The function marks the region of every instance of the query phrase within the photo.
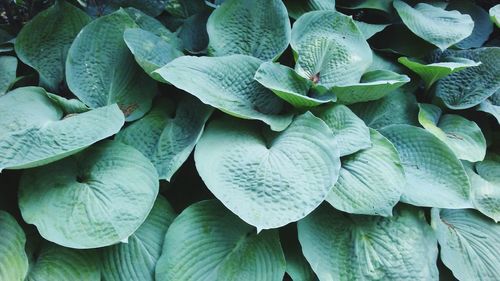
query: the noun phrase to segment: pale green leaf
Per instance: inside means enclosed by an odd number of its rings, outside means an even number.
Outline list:
[[[115,245],[102,249],[101,254],[101,267],[103,279],[107,281],[120,281],[129,280],[154,281],[156,264],[162,252],[165,235],[170,225],[175,218],[175,214],[172,208],[166,199],[160,195],[157,199],[148,217],[138,230],[128,238],[128,242]],[[133,261],[133,266],[129,263]]]
[[[86,112],[90,110],[84,103],[77,99],[67,99],[58,95],[49,93],[47,93],[48,97],[56,104],[60,107],[65,115],[73,114],[82,113]]]
[[[119,142],[106,141],[93,146],[84,151],[54,163],[26,171],[21,178],[19,193],[19,206],[23,217],[26,222],[35,225],[40,233],[45,239],[66,247],[83,249],[101,247],[111,245],[125,240],[133,234],[144,221],[152,208],[158,192],[158,176],[154,167],[146,157],[133,148]]]
[[[127,121],[131,121],[140,118],[150,109],[152,99],[156,92],[156,84],[136,63],[123,39],[124,29],[137,27],[133,19],[122,9],[109,15],[101,17],[93,21],[84,28],[75,39],[69,50],[66,65],[66,77],[69,88],[75,95],[87,105],[92,108],[100,107],[115,103],[124,111]]]
[[[153,164],[156,168],[160,179],[164,179],[169,181],[174,174],[186,160],[201,136],[205,123],[212,112],[211,108],[201,103],[193,97],[187,96],[182,99],[177,105],[176,109],[173,108],[173,101],[166,99],[158,100],[153,108],[146,116],[132,124],[118,134],[116,140],[132,146],[142,152]]]
[[[347,280],[392,280],[396,281],[407,280],[438,280],[438,272],[436,264],[438,250],[435,236],[431,228],[426,222],[423,211],[408,207],[396,209],[394,216],[388,217],[352,215],[341,213],[328,206],[322,206],[298,223],[298,233],[303,252],[320,281]]]
[[[81,10],[64,1],[57,1],[54,5],[48,9],[39,13],[23,27],[16,38],[15,49],[16,53],[21,61],[37,70],[40,77],[40,85],[46,87],[50,90],[59,92],[64,82],[66,57],[71,44],[81,29],[91,21],[90,17]]]
[[[464,0],[452,0],[445,9],[450,10],[456,10],[463,14],[467,14],[470,15],[474,23],[474,28],[471,35],[454,45],[461,49],[477,48],[482,46],[488,39],[490,35],[493,31],[493,24],[490,19],[488,13],[482,8],[474,3],[474,1]]]
[[[26,87],[13,90],[0,98],[0,150],[0,170],[7,168],[18,169],[38,166],[52,162],[78,152],[94,143],[117,133],[123,125],[124,121],[123,113],[119,109],[116,104],[78,114],[63,115],[63,110],[50,99],[42,88],[34,87]]]
[[[0,210],[0,280],[19,281],[23,281],[28,273],[28,259],[24,250],[26,242],[26,237],[23,230],[16,221],[9,213]]]
[[[16,58],[15,57],[7,56],[0,56],[0,96],[4,95],[9,89],[12,84],[16,79],[16,73],[18,62]]]
[[[308,112],[297,117],[287,129],[280,133],[275,133],[264,129],[251,122],[232,119],[217,120],[210,123],[195,150],[196,167],[202,179],[213,194],[228,208],[249,224],[256,226],[258,230],[280,227],[303,218],[323,201],[337,180],[340,167],[339,149],[331,130],[322,120]]]
[[[393,0],[337,0],[337,6],[346,9],[368,9],[381,11],[387,13],[387,14],[391,14],[393,10],[392,4]]]
[[[490,7],[489,13],[491,21],[498,27],[496,28],[500,27],[500,4],[498,4],[491,8]]]
[[[367,40],[373,36],[377,33],[380,32],[385,29],[388,25],[389,24],[373,24],[367,23],[360,21],[355,21],[356,24],[358,28],[364,36],[365,39]]]
[[[298,74],[318,84],[329,88],[336,85],[344,85],[358,82],[362,75],[372,62],[372,52],[363,35],[352,18],[334,11],[313,11],[303,15],[294,23],[292,31],[291,46],[298,56],[295,68]]]
[[[277,230],[268,230],[256,235],[255,228],[245,223],[229,211],[219,202],[215,200],[209,200],[196,203],[185,209],[173,222],[167,232],[164,243],[164,249],[156,267],[156,281],[209,281],[213,280],[224,281],[246,281],[250,280],[259,281],[282,280],[285,272],[285,261]]]
[[[109,4],[113,7],[117,9],[121,7],[133,7],[142,11],[153,17],[159,16],[165,10],[166,6],[170,0],[111,0]]]
[[[477,110],[482,111],[488,113],[494,117],[497,121],[498,124],[500,124],[500,90],[497,91],[497,92],[482,102],[477,106]]]
[[[201,57],[185,56],[178,58],[156,71],[164,79],[175,86],[195,96],[203,102],[231,115],[246,119],[260,120],[270,125],[273,130],[281,131],[290,124],[292,118],[291,114],[282,114],[285,103],[271,91],[267,89],[253,78],[262,61],[251,56],[239,55],[221,57]]]
[[[470,188],[469,180],[465,171],[462,165],[451,149],[442,141],[431,133],[421,128],[408,125],[391,125],[381,129],[380,132],[392,142],[396,148],[399,154],[406,178],[406,184],[400,201],[418,206],[450,208],[470,208],[471,204],[469,200]]]
[[[393,4],[404,24],[416,35],[428,42],[444,50],[470,36],[474,27],[474,23],[472,19],[469,15],[461,13],[457,11],[447,11],[442,8],[433,6],[426,3],[419,3],[413,7],[406,3],[400,0],[395,0]]]
[[[335,208],[349,213],[375,215],[388,216],[392,216],[392,209],[400,199],[403,190],[406,183],[404,174],[397,151],[392,144],[388,140],[375,130],[370,129],[371,137],[372,147],[364,149],[352,155],[342,158],[342,162],[339,179],[326,199]]]
[[[336,11],[335,4],[335,0],[307,0],[303,1],[291,0],[283,0],[287,8],[289,16],[295,20],[305,13],[312,11],[319,10],[329,10]]]
[[[460,281],[477,280],[493,281],[497,280],[500,275],[500,257],[498,254],[500,251],[500,225],[472,210],[448,210],[432,209],[432,225],[434,229],[441,248],[440,256],[444,264],[452,271],[454,276]]]
[[[442,114],[442,110],[437,106],[430,104],[419,104],[420,110],[418,118],[421,125],[427,130],[436,136],[442,141],[447,144],[459,159],[475,162],[483,160],[486,153],[486,140],[481,130],[477,124],[459,115],[451,114]]]

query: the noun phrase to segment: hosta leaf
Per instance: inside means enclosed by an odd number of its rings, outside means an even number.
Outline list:
[[[0,77],[0,96],[4,95],[9,89],[12,83],[15,81],[16,77],[17,64],[18,64],[17,60],[15,57],[7,56],[0,56],[0,70],[1,68]]]
[[[149,75],[153,78],[160,81],[165,81],[156,73],[152,73],[156,70],[162,67],[174,59],[183,55],[183,53],[175,47],[160,37],[148,31],[141,29],[135,28],[125,30],[124,37],[125,42],[134,56],[136,61],[143,69]]]
[[[438,80],[451,74],[462,70],[469,67],[473,67],[477,66],[481,64],[481,62],[476,62],[468,59],[462,58],[447,58],[446,62],[433,63],[429,64],[425,64],[421,62],[404,57],[400,57],[398,60],[399,62],[411,70],[419,75],[424,82],[426,88],[428,89]]]
[[[24,232],[13,217],[9,213],[0,210],[0,237],[3,237],[0,240],[0,280],[8,280],[19,281],[24,280],[28,271],[28,259],[24,250],[26,242],[26,237]]]
[[[391,14],[393,9],[392,4],[393,0],[337,0],[337,3],[338,7],[341,7],[345,9],[367,9],[378,10],[387,13]]]
[[[500,27],[500,4],[498,4],[491,8],[490,8],[489,12],[490,18],[494,24],[498,27]]]
[[[69,114],[82,113],[86,112],[90,110],[86,105],[79,100],[77,99],[67,99],[63,97],[59,96],[55,94],[47,93],[48,97],[56,104],[61,108],[64,114],[69,115]]]
[[[496,118],[498,124],[500,124],[500,88],[498,91],[487,99],[480,103],[480,104],[477,108],[477,110],[485,112],[490,114],[494,117]]]
[[[21,178],[19,193],[19,206],[25,222],[36,225],[39,232],[45,239],[66,247],[77,248],[95,248],[115,244],[126,239],[135,232],[144,221],[153,206],[158,190],[158,177],[154,166],[138,151],[131,147],[121,143],[108,141],[95,145],[84,151],[60,161],[44,166],[26,171]]]
[[[182,41],[184,47],[188,52],[196,54],[202,53],[206,53],[209,41],[207,30],[206,26],[210,15],[210,11],[206,11],[199,13],[195,14],[184,20],[182,25],[179,29],[179,33],[178,34]]]
[[[37,254],[36,260],[30,266],[29,274],[26,280],[29,281],[54,281],[52,280],[67,281],[81,280],[90,281],[101,281],[101,274],[97,262],[95,254],[92,252],[67,248],[52,243],[44,242],[43,245]]]
[[[133,7],[142,11],[150,15],[151,16],[155,17],[159,15],[164,11],[167,4],[168,4],[169,0],[111,0],[110,5],[116,8],[123,7]]]
[[[143,153],[153,164],[156,168],[160,179],[165,179],[169,181],[173,175],[180,167],[188,157],[194,148],[202,133],[205,123],[213,110],[209,107],[204,105],[193,97],[187,96],[180,101],[175,111],[173,108],[173,104],[171,100],[163,99],[158,101],[151,111],[143,118],[137,121],[118,134],[116,139],[134,147]]]
[[[496,280],[500,274],[500,258],[498,254],[500,250],[500,225],[472,210],[446,210],[432,209],[432,225],[435,230],[441,249],[441,259],[446,266],[452,270],[453,274],[457,279],[462,281],[471,280]]]
[[[422,126],[441,140],[447,144],[459,159],[475,162],[483,160],[486,153],[486,140],[480,128],[476,123],[458,115],[452,114],[442,114],[442,110],[437,106],[430,104],[419,104],[420,109],[419,116],[419,121]]]
[[[283,110],[285,102],[252,78],[262,62],[259,59],[243,55],[232,55],[221,57],[197,57],[185,56],[176,59],[162,68],[156,71],[164,79],[179,88],[195,96],[204,103],[217,108],[229,114],[246,119],[260,120],[270,125],[273,130],[283,130],[291,121],[292,115],[279,115]]]
[[[470,15],[474,23],[474,28],[471,35],[454,45],[461,49],[477,48],[482,46],[486,42],[490,35],[493,31],[493,25],[491,21],[487,12],[482,8],[477,5],[472,1],[464,0],[454,0],[445,8],[448,10],[456,10],[463,14],[467,14]]]
[[[265,62],[260,66],[255,75],[254,79],[267,88],[273,91],[276,95],[296,107],[301,108],[313,107],[323,103],[336,100],[336,97],[328,90],[320,86],[315,86],[313,82],[299,75],[292,68],[271,62]]]
[[[321,120],[310,113],[306,113],[297,117],[287,129],[279,134],[264,130],[253,123],[232,119],[215,121],[209,124],[195,151],[195,158],[197,170],[209,189],[222,203],[246,222],[257,227],[258,230],[276,228],[301,219],[313,210],[324,200],[338,178],[340,163],[338,146],[329,127]]]
[[[446,52],[447,55],[469,59],[478,62],[482,64],[476,67],[471,67],[450,75],[440,80],[436,84],[436,95],[442,99],[446,106],[452,109],[464,109],[472,107],[479,104],[486,99],[491,96],[500,89],[500,48],[496,47],[484,48],[471,50],[455,51]]]
[[[339,103],[348,104],[377,100],[385,96],[410,81],[408,76],[399,74],[386,70],[376,70],[363,74],[359,83],[348,84],[339,86],[334,86],[331,91],[336,94]]]
[[[164,249],[156,268],[156,280],[161,281],[180,280],[191,281],[215,280],[224,281],[240,281],[253,280],[257,281],[282,280],[285,270],[285,259],[281,248],[277,231],[270,230],[257,234],[252,226],[248,225],[226,209],[216,200],[197,202],[185,209],[172,223],[165,236]]]
[[[90,22],[90,17],[81,10],[64,1],[56,1],[56,4],[46,10],[41,12],[23,27],[16,39],[15,47],[16,53],[21,61],[37,70],[40,77],[40,84],[45,87],[53,91],[59,91],[64,82],[65,66],[65,62],[69,47],[77,35],[84,26]]]
[[[426,56],[432,51],[436,49],[435,46],[422,39],[414,34],[403,24],[391,24],[381,32],[376,34],[370,38],[370,45],[376,50],[399,54],[405,56],[422,58]]]
[[[364,149],[352,155],[343,158],[340,173],[339,179],[326,199],[329,203],[337,209],[350,213],[374,215],[392,216],[392,209],[400,199],[404,187],[406,183],[404,173],[399,158],[398,153],[392,144],[388,140],[375,130],[370,129],[372,146],[373,147]]]
[[[181,18],[187,18],[195,14],[203,12],[207,8],[207,4],[214,1],[209,0],[205,1],[201,0],[169,0],[165,7],[165,10],[172,15]],[[225,0],[215,0],[215,5],[219,4]]]
[[[471,35],[474,27],[474,23],[469,15],[463,14],[457,11],[447,11],[441,8],[424,3],[418,3],[414,8],[400,0],[395,0],[393,4],[404,24],[416,35],[443,50],[461,41]]]
[[[66,67],[66,77],[69,88],[78,98],[91,108],[95,108],[117,103],[124,112],[129,122],[141,117],[150,109],[152,99],[156,92],[156,84],[136,63],[123,39],[123,34],[126,28],[136,28],[137,26],[131,17],[123,9],[109,15],[98,18],[86,26],[79,34],[69,49]]]
[[[292,31],[291,46],[298,56],[295,68],[298,74],[328,88],[337,85],[342,85],[359,82],[362,75],[372,62],[372,52],[363,35],[352,18],[334,11],[314,11],[303,15],[295,22]]]
[[[356,24],[358,28],[364,36],[365,39],[367,40],[377,33],[380,32],[385,29],[388,25],[389,24],[373,24],[367,23],[360,21],[355,21]]]
[[[303,1],[289,0],[284,0],[289,16],[296,20],[302,15],[310,11],[321,10],[330,10],[335,11],[335,0],[307,0]]]
[[[438,138],[424,129],[408,125],[392,125],[381,129],[380,132],[392,142],[398,151],[404,170],[407,182],[404,188],[401,201],[418,206],[452,208],[468,208],[472,206],[469,201],[470,185],[469,180],[463,166],[450,148]]]
[[[339,150],[340,156],[343,156],[351,154],[363,149],[371,147],[370,133],[369,129],[362,120],[353,113],[349,108],[344,105],[336,104],[332,104],[318,109],[314,111],[314,114],[325,122],[330,128],[333,133],[334,137],[339,145]]]
[[[366,123],[370,128],[379,129],[392,124],[402,124],[417,125],[418,123],[417,117],[418,113],[418,108],[415,96],[404,88],[401,88],[378,100],[369,102],[354,104],[350,106],[350,109]]]
[[[288,46],[290,39],[291,28],[286,8],[281,0],[227,0],[212,13],[207,23],[207,30],[209,37],[209,48],[211,53],[216,56],[221,56],[235,54],[251,55],[263,60],[272,60],[278,57]]]
[[[285,256],[286,262],[286,273],[290,276],[293,281],[312,281],[316,280],[315,275],[307,261],[303,255],[298,241],[292,244],[290,243],[287,244],[282,241],[281,242]]]
[[[34,87],[16,88],[4,96],[0,97],[0,149],[0,170],[7,168],[26,168],[38,166],[52,162],[75,153],[94,143],[117,133],[124,123],[124,115],[115,104],[76,115],[67,115],[63,117],[63,111],[50,99],[42,88]]]
[[[403,73],[407,70],[396,61],[394,60],[390,54],[384,54],[380,52],[374,52],[373,55],[373,60],[372,65],[368,68],[367,72],[371,72],[377,70],[386,70],[391,71],[397,73]]]
[[[136,232],[130,236],[127,243],[123,243],[105,248],[101,251],[102,273],[104,280],[110,281],[137,280],[146,281],[150,280],[154,281],[155,271],[156,264],[162,252],[164,239],[168,228],[175,217],[175,213],[166,199],[160,195],[157,199],[152,210],[146,220]],[[133,266],[129,265],[132,260]]]
[[[410,208],[399,208],[393,217],[364,216],[343,214],[327,206],[322,206],[298,223],[298,233],[303,252],[320,281],[340,280],[438,280],[438,274],[436,263],[438,250],[435,236],[431,228],[426,222],[423,211]]]

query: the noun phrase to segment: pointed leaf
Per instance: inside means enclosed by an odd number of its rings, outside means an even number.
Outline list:
[[[418,206],[433,207],[460,208],[468,208],[472,206],[469,200],[470,186],[469,180],[463,166],[453,152],[447,145],[432,134],[421,128],[408,125],[393,125],[383,128],[379,131],[392,142],[396,148],[399,154],[406,178],[407,183],[400,201]]]
[[[26,171],[21,178],[19,194],[19,205],[25,222],[36,225],[39,232],[45,239],[66,247],[83,249],[101,247],[115,244],[126,239],[135,232],[144,221],[153,206],[158,190],[158,178],[155,168],[140,152],[129,146],[118,142],[107,141],[93,146],[82,152],[54,163]]]
[[[299,55],[295,67],[298,74],[328,88],[337,85],[342,85],[359,82],[362,75],[372,62],[372,52],[363,35],[351,17],[342,14],[334,11],[314,11],[303,15],[295,22],[292,31],[291,45],[294,51]]]
[[[469,15],[461,13],[457,11],[447,11],[439,7],[436,7],[426,3],[418,3],[414,8],[400,0],[395,0],[393,4],[404,24],[416,35],[443,50],[461,41],[471,35],[474,27],[474,23],[472,19]]]
[[[232,55],[223,57],[198,57],[186,56],[178,58],[155,72],[164,79],[179,88],[195,96],[204,103],[217,108],[227,113],[241,118],[259,120],[269,124],[273,130],[282,130],[291,123],[292,115],[279,115],[283,110],[284,102],[272,92],[257,82],[253,78],[262,61],[253,57],[242,55]]]
[[[248,225],[226,209],[221,203],[215,200],[209,200],[196,203],[185,209],[174,221],[165,235],[164,250],[157,264],[156,271],[156,281],[172,281],[176,280],[195,281],[215,280],[226,281],[242,281],[253,280],[257,281],[282,280],[285,272],[285,262],[277,231],[270,230],[257,234],[252,226]]]
[[[364,216],[343,214],[327,206],[322,206],[298,223],[298,232],[304,255],[321,281],[338,280],[438,280],[438,273],[436,265],[438,250],[435,236],[431,228],[426,222],[423,211],[412,208],[399,208],[393,217]]]
[[[496,28],[500,27],[500,4],[498,4],[491,8],[490,7],[489,13],[491,21],[498,27]]]
[[[13,82],[15,81],[16,77],[16,72],[18,63],[16,58],[15,57],[7,56],[1,56],[0,59],[0,70],[1,68],[0,77],[0,96],[4,95],[9,89]]]
[[[165,179],[169,181],[173,175],[187,159],[201,136],[205,123],[212,112],[211,108],[203,104],[194,98],[189,96],[182,99],[178,104],[176,110],[173,109],[173,101],[166,99],[160,100],[146,116],[132,124],[118,134],[116,140],[132,146],[142,152],[153,164],[156,168],[160,179]]]
[[[313,210],[324,200],[338,178],[340,163],[338,146],[329,127],[320,119],[308,112],[297,117],[287,129],[279,134],[264,130],[252,123],[232,119],[218,120],[210,123],[195,149],[195,158],[197,170],[209,189],[222,203],[246,222],[257,227],[258,230],[276,228],[301,219]]]
[[[0,237],[3,237],[0,240],[0,280],[24,280],[28,272],[28,259],[24,250],[26,242],[26,237],[24,232],[16,221],[9,213],[0,210]]]
[[[385,29],[388,25],[389,24],[373,24],[367,23],[360,21],[355,21],[356,24],[358,28],[364,36],[365,39],[367,40],[377,33],[380,32]]]
[[[490,35],[493,31],[493,25],[489,17],[489,14],[484,9],[477,5],[473,1],[463,0],[454,0],[445,8],[448,10],[456,10],[463,14],[467,14],[471,16],[471,17],[474,22],[474,28],[471,35],[454,45],[461,49],[478,48],[482,46],[488,39]]]
[[[116,104],[82,113],[63,116],[62,110],[50,99],[42,88],[34,87],[16,88],[4,96],[0,97],[0,146],[0,170],[7,168],[16,169],[33,167],[43,165],[57,160],[78,152],[94,143],[117,133],[124,124],[124,116]]]

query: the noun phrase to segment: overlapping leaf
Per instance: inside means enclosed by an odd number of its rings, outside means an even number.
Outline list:
[[[15,57],[7,56],[0,56],[0,69],[2,70],[0,74],[0,96],[4,95],[9,89],[12,83],[15,81],[16,77],[16,71],[18,63],[16,58]]]
[[[17,222],[9,213],[0,210],[0,235],[3,239],[0,239],[0,280],[24,280],[28,272],[28,259],[24,250],[26,242],[26,237],[24,232]]]

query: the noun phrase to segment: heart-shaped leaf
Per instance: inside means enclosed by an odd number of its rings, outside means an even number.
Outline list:
[[[342,162],[339,179],[326,199],[335,208],[349,213],[375,215],[392,216],[392,209],[400,199],[404,187],[406,183],[404,174],[397,151],[392,144],[388,140],[375,130],[370,129],[372,147],[364,149],[352,155],[342,158]]]
[[[152,99],[156,92],[156,84],[136,63],[123,39],[125,29],[138,27],[130,16],[122,9],[109,15],[98,18],[83,28],[69,49],[66,65],[66,77],[69,88],[78,98],[91,108],[95,108],[117,103],[125,113],[127,121],[131,121],[140,118],[150,109]]]
[[[66,57],[70,46],[73,41],[82,28],[92,20],[86,13],[70,4],[65,1],[57,1],[54,5],[48,9],[41,12],[25,25],[19,33],[16,39],[15,48],[16,53],[21,61],[37,70],[40,77],[40,84],[52,91],[60,91],[61,87],[64,82],[65,68]]]
[[[155,169],[148,159],[135,149],[122,143],[109,141],[95,145],[80,153],[48,165],[26,171],[21,178],[19,193],[19,205],[23,217],[26,222],[35,225],[40,233],[45,239],[66,247],[85,249],[101,247],[115,244],[126,239],[135,232],[144,221],[152,208],[158,192],[158,177]]]
[[[28,259],[25,251],[26,237],[24,232],[17,222],[9,213],[0,210],[0,237],[3,237],[0,240],[0,280],[24,280],[28,272]]]
[[[0,73],[0,96],[4,95],[9,89],[13,82],[15,81],[16,77],[16,73],[18,62],[16,58],[15,57],[7,56],[1,56],[0,59],[0,69],[2,70]]]
[[[207,104],[217,108],[231,115],[246,119],[260,120],[270,125],[273,130],[281,131],[290,124],[292,118],[291,114],[281,114],[284,108],[284,102],[271,91],[267,89],[253,78],[262,61],[251,56],[239,55],[220,57],[199,57],[185,56],[178,58],[155,72],[164,79],[178,88],[188,92]]]
[[[474,23],[472,19],[469,15],[461,13],[457,11],[448,11],[438,7],[425,3],[419,3],[413,7],[406,3],[400,0],[394,0],[393,5],[405,25],[416,35],[428,42],[444,50],[470,36],[474,27]]]
[[[229,211],[219,202],[215,200],[209,200],[196,203],[185,209],[173,222],[167,232],[164,243],[164,249],[156,267],[156,281],[172,281],[177,280],[196,281],[200,280],[239,281],[253,280],[257,281],[282,280],[285,272],[285,261],[279,240],[278,232],[274,230],[268,230],[256,235],[254,227],[245,223]]]
[[[403,166],[407,184],[405,185],[401,201],[418,206],[433,207],[456,208],[470,208],[471,204],[469,200],[470,188],[469,180],[463,166],[450,148],[438,138],[424,129],[408,125],[391,125],[381,129],[380,132],[394,144],[399,154]]]
[[[173,175],[187,159],[201,136],[205,124],[213,109],[196,100],[194,97],[187,96],[180,101],[175,110],[173,101],[164,98],[158,101],[151,111],[143,118],[132,124],[118,134],[116,138],[117,140],[134,147],[143,153],[153,164],[157,169],[160,179],[165,179],[169,181]]]
[[[343,280],[438,280],[438,272],[436,264],[438,250],[435,236],[431,228],[426,222],[423,211],[408,207],[396,209],[395,216],[389,217],[350,215],[339,212],[328,206],[323,206],[298,223],[298,233],[303,252],[320,281]]]
[[[437,106],[430,104],[419,104],[420,110],[418,119],[421,125],[426,129],[448,145],[459,159],[475,162],[483,160],[486,153],[486,140],[480,128],[476,123],[458,115],[452,114],[442,114],[442,110]]]
[[[33,167],[43,165],[60,159],[75,153],[98,141],[106,138],[118,132],[124,123],[124,116],[116,104],[78,114],[71,114],[63,117],[63,110],[54,103],[42,88],[34,87],[16,88],[4,96],[0,97],[0,146],[0,170],[7,168],[16,169]]]
[[[500,274],[500,257],[498,254],[500,250],[500,225],[472,210],[447,210],[433,209],[431,213],[432,215],[432,225],[434,229],[441,248],[441,259],[446,266],[452,270],[454,276],[459,280],[495,280]]]
[[[279,56],[287,47],[290,41],[291,28],[286,8],[281,0],[225,0],[223,4],[212,13],[207,23],[207,30],[209,37],[209,49],[212,54],[216,56],[221,56],[235,54],[240,54],[253,56],[263,60],[273,60]]]
[[[166,199],[160,195],[157,199],[150,213],[145,221],[137,231],[129,237],[127,243],[123,243],[105,248],[101,252],[101,259],[102,263],[101,268],[103,278],[108,281],[136,280],[147,281],[155,281],[155,270],[156,264],[162,252],[166,232],[175,217],[175,213]],[[130,260],[135,264],[132,268],[130,265]]]
[[[258,230],[276,228],[301,219],[317,207],[326,197],[338,178],[340,163],[338,146],[329,127],[320,119],[308,113],[297,117],[287,129],[279,134],[264,130],[252,123],[230,119],[214,121],[210,123],[195,149],[195,158],[197,170],[209,189],[222,203],[246,222],[257,227]]]
[[[298,74],[318,84],[329,88],[336,85],[344,85],[358,82],[362,75],[372,62],[372,52],[363,35],[352,18],[334,11],[314,11],[303,15],[293,25],[291,41],[291,46],[298,56],[295,68]]]

